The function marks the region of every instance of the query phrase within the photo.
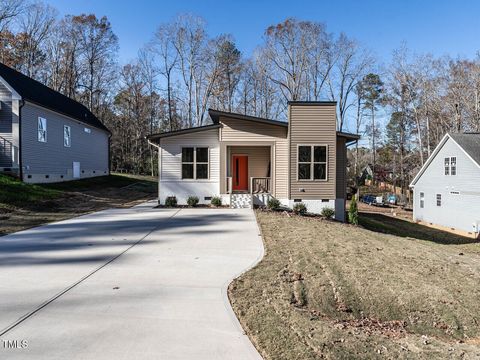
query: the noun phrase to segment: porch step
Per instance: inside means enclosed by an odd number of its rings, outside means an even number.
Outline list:
[[[230,195],[230,207],[233,208],[252,208],[252,198],[251,194],[235,194],[235,193]]]

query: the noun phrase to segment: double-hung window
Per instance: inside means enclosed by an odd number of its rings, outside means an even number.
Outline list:
[[[420,192],[420,208],[424,208],[424,192]]]
[[[298,180],[327,180],[327,155],[328,149],[326,145],[298,145],[298,163],[297,170]]]
[[[182,179],[209,179],[209,147],[182,147]]]
[[[64,147],[71,147],[71,127],[66,125],[64,125]]]
[[[450,158],[448,157],[447,156],[444,160],[444,174],[446,175],[450,175]]]
[[[452,175],[456,175],[456,157],[451,157],[450,160],[450,174]]]
[[[40,117],[38,117],[38,141],[41,142],[47,142],[47,119]]]
[[[441,194],[436,194],[436,204],[439,208],[441,205]]]

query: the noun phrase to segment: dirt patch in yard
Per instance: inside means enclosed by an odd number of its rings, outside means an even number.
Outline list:
[[[42,185],[30,185],[3,178],[5,187],[0,189],[0,236],[47,223],[66,219],[84,214],[109,208],[124,208],[133,206],[156,197],[157,184],[154,178],[130,176],[111,175],[111,176],[81,180],[65,183]],[[23,195],[15,196],[16,191]]]
[[[435,241],[422,229],[403,228],[404,236],[390,235],[385,229],[381,232],[319,219],[308,219],[297,216],[288,217],[280,213],[258,211],[257,217],[266,247],[266,255],[260,264],[233,282],[228,289],[231,303],[245,330],[265,359],[304,359],[337,358],[367,359],[378,358],[472,358],[480,355],[480,348],[476,339],[480,338],[480,273],[479,244],[454,240],[445,235],[442,241]],[[423,234],[422,240],[406,234],[409,230],[411,235]]]

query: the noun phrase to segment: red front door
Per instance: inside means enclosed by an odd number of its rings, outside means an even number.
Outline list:
[[[233,190],[248,191],[248,157],[244,155],[233,155],[232,160],[232,168],[233,166],[232,173],[233,173],[232,184]]]

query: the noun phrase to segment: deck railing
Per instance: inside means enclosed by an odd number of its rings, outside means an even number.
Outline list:
[[[0,167],[14,167],[18,164],[18,147],[14,146],[12,142],[0,136]]]
[[[271,189],[271,178],[269,177],[252,177],[251,180],[250,188],[250,192],[253,194],[262,193],[270,193]]]

